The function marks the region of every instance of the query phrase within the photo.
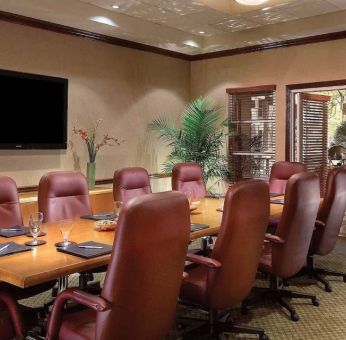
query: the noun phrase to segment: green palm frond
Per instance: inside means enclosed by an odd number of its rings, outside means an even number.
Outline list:
[[[337,145],[341,145],[345,147],[346,147],[346,121],[344,121],[338,126],[335,132],[334,139],[335,144]]]
[[[229,164],[226,156],[222,154],[226,139],[228,135],[233,133],[233,129],[228,120],[222,120],[221,111],[219,107],[210,107],[206,99],[202,98],[198,98],[190,103],[182,114],[182,124],[181,128],[176,127],[171,121],[163,117],[158,118],[149,124],[149,129],[158,133],[160,139],[164,140],[171,149],[166,161],[163,165],[163,172],[171,172],[174,165],[181,162],[196,162],[200,164],[203,169],[204,175],[206,181],[213,178],[220,179],[227,179],[229,175]]]

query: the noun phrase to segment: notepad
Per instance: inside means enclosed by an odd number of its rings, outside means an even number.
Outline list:
[[[270,203],[275,204],[284,204],[284,199],[278,199],[274,200],[271,200]]]
[[[80,257],[88,259],[101,256],[112,253],[112,246],[107,244],[100,243],[92,241],[87,241],[89,242],[85,242],[77,244],[72,244],[66,247],[57,247],[57,251],[61,252]],[[79,248],[80,245],[91,246],[98,246],[103,248],[101,249],[93,249]]]
[[[190,225],[190,232],[194,232],[200,230],[205,229],[209,227],[210,226],[206,224],[192,223]]]
[[[16,225],[14,226],[8,226],[0,228],[0,236],[2,237],[9,238],[18,236],[25,235],[29,233],[29,229],[30,228],[26,227]],[[18,229],[19,230],[14,230],[14,229]]]
[[[79,218],[86,219],[95,220],[95,221],[111,219],[115,219],[115,215],[112,213],[108,213],[104,212],[106,213],[100,213],[89,215],[84,215]]]
[[[0,257],[14,254],[24,252],[32,250],[30,249],[32,248],[24,245],[18,244],[14,242],[3,242],[5,243],[0,243],[0,249],[8,244],[10,245],[5,249],[0,252]]]

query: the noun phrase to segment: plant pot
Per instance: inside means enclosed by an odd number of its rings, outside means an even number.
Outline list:
[[[87,179],[88,187],[89,189],[93,189],[95,186],[95,179],[96,163],[94,162],[88,162],[87,165]]]

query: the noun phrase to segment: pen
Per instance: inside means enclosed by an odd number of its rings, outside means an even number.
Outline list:
[[[0,248],[0,252],[8,248],[10,244],[6,244],[6,245]]]
[[[17,228],[1,228],[0,231],[23,231],[23,229]]]
[[[82,245],[77,246],[80,248],[91,249],[103,249],[103,247],[101,246],[94,246]]]

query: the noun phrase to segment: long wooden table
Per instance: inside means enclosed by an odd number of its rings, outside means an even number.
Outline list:
[[[44,245],[33,247],[32,251],[0,257],[0,281],[4,281],[19,287],[24,288],[55,279],[74,273],[99,267],[108,263],[110,259],[110,255],[101,256],[91,259],[85,259],[63,253],[57,251],[54,244],[63,240],[59,228],[59,222],[45,224],[47,235],[41,238],[48,242]],[[217,199],[207,198],[201,200],[196,210],[191,215],[191,222],[209,224],[209,228],[191,233],[191,239],[195,239],[200,237],[217,233],[221,221],[222,213],[217,211],[221,202]],[[94,230],[95,222],[90,220],[80,219],[76,219],[69,239],[78,243],[92,240],[94,241],[112,245],[117,232],[99,232]],[[19,237],[8,238],[0,237],[0,243],[12,241],[22,244],[30,239],[26,236],[17,236]],[[271,215],[276,215],[282,211],[282,205],[271,204]]]

